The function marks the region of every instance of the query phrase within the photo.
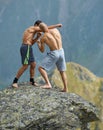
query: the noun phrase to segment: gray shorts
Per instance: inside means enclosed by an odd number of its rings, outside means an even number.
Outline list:
[[[46,56],[41,63],[41,65],[40,66],[46,70],[48,71],[52,69],[56,63],[56,65],[59,71],[65,71],[66,69],[65,57],[63,48],[59,50],[50,51],[49,54],[48,52]]]
[[[22,44],[21,49],[20,47],[21,59],[23,66],[25,64],[29,65],[31,62],[35,62],[35,59],[33,53],[32,46],[26,44]]]

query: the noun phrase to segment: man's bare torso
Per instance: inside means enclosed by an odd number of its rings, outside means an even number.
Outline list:
[[[30,45],[33,45],[34,41],[33,40],[34,36],[36,33],[38,29],[38,27],[32,26],[28,28],[24,31],[24,32],[22,40],[22,43]]]
[[[56,50],[60,50],[62,47],[62,41],[61,36],[58,30],[56,29],[50,29],[49,32],[45,32],[43,38],[45,42],[49,47],[51,51]]]
[[[52,35],[55,40],[56,40],[56,45],[57,43],[58,50],[62,48],[62,40],[61,35],[58,29],[54,28],[56,29],[50,29],[50,31],[49,31]]]

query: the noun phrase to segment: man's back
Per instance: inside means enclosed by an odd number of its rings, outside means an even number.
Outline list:
[[[60,50],[62,47],[62,43],[61,36],[58,30],[56,29],[48,29],[47,25],[43,23],[40,23],[40,27],[39,25],[40,29],[44,32],[44,34],[40,41],[42,44],[40,45],[39,46],[40,51],[43,52],[44,52],[44,47],[45,49],[44,44],[45,44],[49,47],[51,51],[56,50]]]
[[[50,29],[49,31],[52,35],[56,41],[58,48],[58,50],[62,48],[62,40],[61,35],[58,29],[54,28],[56,29]]]
[[[46,31],[43,36],[41,40],[43,42],[41,43],[46,43],[49,47],[51,51],[56,50],[60,50],[62,47],[62,43],[61,36],[58,30],[56,29],[51,29],[47,31]]]

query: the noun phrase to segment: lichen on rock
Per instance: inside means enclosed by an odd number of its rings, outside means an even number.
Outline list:
[[[88,123],[99,120],[99,111],[97,107],[85,100],[81,97],[80,96],[73,93],[63,93],[58,91],[58,89],[52,89],[46,90],[48,89],[42,89],[38,87],[34,87],[30,85],[23,85],[22,83],[18,89],[8,88],[5,89],[0,91],[0,130],[51,130],[75,130],[78,128],[89,129],[87,128],[86,128]]]

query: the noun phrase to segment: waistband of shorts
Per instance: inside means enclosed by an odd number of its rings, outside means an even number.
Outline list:
[[[25,44],[27,43],[22,43],[22,45],[31,46],[33,45]]]
[[[52,52],[57,52],[65,50],[62,48],[58,50],[49,51]]]

